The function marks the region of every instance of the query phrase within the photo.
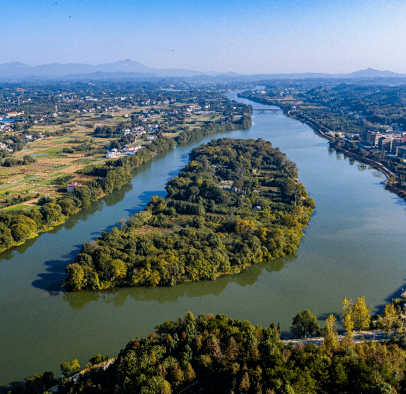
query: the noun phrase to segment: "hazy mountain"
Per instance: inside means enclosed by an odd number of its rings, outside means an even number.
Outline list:
[[[57,64],[59,63],[33,66],[18,62],[3,64],[0,65],[0,80],[20,79],[26,77],[38,77],[42,79],[47,78],[53,79],[56,77],[70,77],[76,75],[80,76],[97,73],[128,73],[147,74],[147,76],[168,77],[176,76],[179,77],[189,77],[201,74],[201,72],[183,69],[155,69],[129,59],[117,62],[97,65],[81,64]]]
[[[2,64],[0,66],[0,79],[4,79],[16,76],[24,76],[31,75],[32,71],[32,67],[26,64],[18,62],[12,62],[14,63],[10,63]]]
[[[360,78],[391,78],[406,77],[406,75],[404,74],[398,74],[387,70],[385,71],[381,71],[370,68],[367,68],[369,69],[357,71],[347,75],[347,77]]]
[[[27,80],[81,80],[85,79],[104,80],[155,78],[187,78],[193,81],[199,81],[203,82],[210,81],[216,82],[239,81],[255,81],[271,79],[298,79],[319,78],[364,79],[389,78],[405,78],[406,74],[399,74],[389,71],[381,71],[370,68],[352,73],[346,74],[305,73],[289,74],[267,74],[245,75],[231,72],[223,73],[208,72],[204,73],[192,70],[182,69],[158,69],[146,66],[140,63],[127,59],[118,62],[95,65],[74,63],[66,64],[48,64],[33,66],[18,62],[8,63],[0,65],[0,81],[5,82],[17,82]]]
[[[70,74],[57,79],[62,79],[65,81],[73,81],[71,82],[80,81],[124,81],[128,80],[130,81],[135,79],[140,80],[138,79],[147,80],[154,79],[158,78],[156,74],[152,73],[144,72],[106,72],[99,71],[89,74],[84,73],[82,74]]]
[[[264,74],[256,75],[254,76],[263,79],[320,79],[324,78],[345,79],[357,79],[384,78],[405,78],[406,74],[399,74],[389,71],[381,71],[370,68],[346,74],[338,74],[316,73],[306,73],[284,74]]]

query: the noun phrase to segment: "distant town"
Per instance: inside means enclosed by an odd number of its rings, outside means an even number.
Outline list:
[[[361,83],[348,85],[331,80],[323,80],[315,81],[306,80],[302,81],[271,81],[264,89],[246,90],[238,95],[264,104],[276,105],[283,109],[284,113],[309,125],[321,136],[330,140],[330,146],[354,158],[376,167],[388,176],[388,184],[394,192],[405,198],[406,194],[406,86],[392,86]]]

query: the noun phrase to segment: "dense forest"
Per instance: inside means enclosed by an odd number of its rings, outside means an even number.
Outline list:
[[[109,233],[105,233],[96,241],[85,244],[73,263],[66,268],[67,277],[64,283],[68,291],[87,289],[99,289],[117,286],[142,286],[173,285],[184,282],[215,279],[221,275],[238,273],[253,264],[295,253],[314,207],[313,199],[309,197],[303,185],[297,181],[297,168],[280,150],[264,140],[245,140],[223,139],[212,141],[193,150],[190,155],[190,162],[177,176],[169,181],[166,187],[167,198],[153,197],[144,211],[131,217],[122,229],[115,228]]]
[[[335,327],[335,318],[332,314],[326,321],[325,336],[322,346],[318,347],[313,344],[285,344],[281,341],[279,332],[272,323],[269,329],[251,325],[250,321],[231,319],[224,315],[199,315],[196,320],[190,311],[177,321],[169,321],[157,326],[155,331],[145,338],[131,340],[117,357],[108,361],[98,354],[89,359],[88,368],[77,374],[80,369],[78,359],[60,364],[64,378],[59,382],[58,393],[131,393],[154,394],[188,393],[283,394],[308,393],[341,393],[390,394],[406,392],[406,382],[405,378],[406,362],[405,338],[394,336],[385,342],[363,341],[356,343],[349,338],[338,342]],[[27,379],[26,385],[12,390],[10,394],[40,393],[59,381],[54,380],[52,371]]]

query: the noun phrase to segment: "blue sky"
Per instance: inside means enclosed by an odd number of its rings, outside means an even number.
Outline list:
[[[287,0],[250,1],[234,0],[178,1],[98,0],[2,0],[2,23],[0,35],[0,63],[18,61],[32,65],[48,63],[82,63],[97,64],[117,61],[129,58],[151,67],[162,68],[183,68],[204,71],[231,71],[243,73],[272,73],[317,72],[339,73],[356,71],[370,67],[378,69],[406,73],[406,2],[402,0],[355,0],[351,1]]]

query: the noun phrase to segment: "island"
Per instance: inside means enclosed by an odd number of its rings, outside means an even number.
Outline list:
[[[68,291],[106,289],[111,287],[132,286],[170,286],[191,281],[214,280],[219,276],[239,273],[254,264],[292,254],[296,252],[314,208],[314,202],[297,178],[297,167],[277,148],[273,148],[271,143],[261,139],[255,140],[225,139],[213,140],[194,149],[190,154],[190,163],[166,184],[166,198],[153,196],[144,211],[130,217],[127,223],[103,233],[101,238],[84,245],[73,263],[66,268],[66,278],[63,284]]]

